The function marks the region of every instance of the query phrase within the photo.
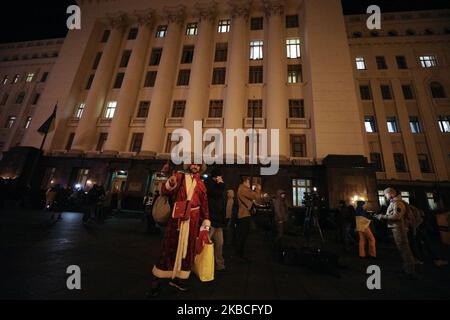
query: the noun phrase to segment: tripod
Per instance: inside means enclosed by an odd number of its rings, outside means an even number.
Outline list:
[[[318,214],[318,200],[314,194],[310,199],[308,196],[305,202],[306,208],[306,213],[304,223],[304,236],[308,245],[309,245],[311,237],[312,232],[312,228],[316,227],[319,233],[322,245],[324,245],[325,241],[322,229],[320,225]]]

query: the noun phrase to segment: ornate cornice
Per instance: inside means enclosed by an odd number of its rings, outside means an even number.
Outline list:
[[[230,7],[230,11],[232,19],[239,17],[243,17],[247,19],[249,18],[251,5],[251,1],[247,0],[230,0],[228,3]]]
[[[194,5],[194,9],[193,14],[194,17],[198,18],[199,21],[205,20],[208,21],[213,22],[216,20],[218,13],[218,6],[216,2],[214,1],[209,1],[205,2],[199,2]]]
[[[179,6],[165,6],[163,10],[163,15],[162,13],[163,18],[167,20],[168,23],[176,23],[181,25],[184,24],[186,17],[186,8],[183,4]]]
[[[262,2],[265,15],[269,17],[273,15],[282,15],[284,14],[286,3],[285,5],[285,0],[263,0]]]
[[[121,12],[123,11],[111,14],[107,14],[106,22],[108,26],[109,27],[113,29],[124,30],[127,28],[130,22],[128,15],[124,12]]]
[[[138,10],[134,11],[133,15],[140,27],[141,26],[153,27],[155,20],[155,10],[151,9],[146,9],[148,10]]]

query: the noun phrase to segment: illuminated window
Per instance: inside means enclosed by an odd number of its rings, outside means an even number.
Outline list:
[[[419,118],[416,116],[411,116],[410,119],[410,125],[411,131],[413,134],[417,134],[422,133],[422,130]]]
[[[218,29],[218,33],[228,33],[230,31],[231,21],[231,20],[227,19],[229,20],[219,20]]]
[[[295,59],[300,58],[301,54],[300,41],[300,39],[287,39],[286,41],[287,53],[287,57],[291,59]]]
[[[427,198],[427,202],[430,210],[436,210],[438,209],[438,205],[436,201],[435,202],[434,194],[430,192],[426,194]]]
[[[437,60],[436,56],[432,55],[427,55],[429,56],[420,56],[420,61],[422,68],[432,68],[437,66]]]
[[[3,82],[2,80],[3,85],[6,85],[7,84],[9,79],[7,74],[6,76],[4,76]]]
[[[402,200],[409,204],[410,204],[410,193],[408,192],[401,192],[401,194]]]
[[[374,116],[366,116],[365,119],[365,128],[367,133],[376,133],[377,131],[376,125],[375,118]]]
[[[358,57],[354,60],[356,61],[356,66],[357,70],[366,70],[366,65],[364,57]]]
[[[294,179],[293,181],[292,179],[293,199],[293,206],[296,207],[304,207],[305,193],[310,193],[313,191],[312,180],[298,179]]]
[[[388,206],[387,202],[387,198],[386,200],[384,193],[384,190],[379,190],[378,193],[378,198],[380,206]]]
[[[9,116],[5,124],[5,128],[9,129],[13,127],[16,120],[16,117],[14,116]]]
[[[389,117],[387,118],[387,122],[388,132],[391,133],[398,133],[399,131],[399,129],[397,123],[396,117]]]
[[[263,58],[263,43],[265,43],[261,40],[257,40],[259,41],[251,41],[250,44],[250,59],[253,60],[262,60]]]
[[[288,83],[290,84],[294,84],[302,82],[302,65],[288,65]]]
[[[439,116],[438,121],[440,129],[442,133],[450,133],[450,116]]]
[[[117,103],[116,101],[112,101],[108,103],[105,114],[105,118],[108,119],[112,119],[114,118],[115,110],[116,112]]]
[[[81,119],[82,115],[84,111],[85,107],[86,104],[84,103],[80,103],[77,108],[75,114],[75,118],[80,119]]]
[[[166,36],[168,27],[167,25],[161,25],[157,27],[156,36],[156,38],[164,38]]]
[[[26,82],[32,82],[34,80],[35,74],[33,73],[28,73],[27,75]]]
[[[186,29],[186,35],[191,36],[197,35],[198,33],[198,24],[196,23],[188,23]]]
[[[20,80],[20,75],[18,74],[16,74],[13,79],[12,83],[15,84],[19,82]]]

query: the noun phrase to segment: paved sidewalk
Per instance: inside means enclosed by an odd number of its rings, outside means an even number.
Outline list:
[[[105,223],[86,228],[82,226],[80,213],[65,213],[62,221],[55,223],[50,222],[48,214],[41,212],[8,211],[0,213],[0,299],[7,299],[144,299],[152,265],[159,252],[160,237],[145,234],[145,223],[136,219],[112,218]],[[252,264],[244,265],[228,261],[228,273],[217,275],[216,281],[204,285],[193,276],[190,281],[191,291],[183,295],[165,285],[159,299],[183,299],[190,300],[231,299],[235,300],[272,299],[294,300],[303,299],[450,299],[450,271],[448,267],[440,269],[430,266],[424,267],[417,281],[399,280],[395,272],[400,266],[395,248],[379,248],[380,258],[376,263],[382,268],[382,291],[370,292],[366,286],[368,263],[353,256],[342,257],[342,263],[348,267],[341,270],[342,278],[319,274],[305,268],[280,265],[276,260],[271,249],[271,241],[260,232],[256,231],[249,238],[248,251],[253,260]],[[71,265],[79,265],[82,270],[82,291],[69,291],[66,287],[66,268]]]

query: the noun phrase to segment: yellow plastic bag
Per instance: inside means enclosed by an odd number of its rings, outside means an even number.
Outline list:
[[[209,282],[214,281],[215,266],[214,249],[214,244],[206,244],[205,245],[201,253],[195,257],[193,271],[198,277],[202,282]]]

